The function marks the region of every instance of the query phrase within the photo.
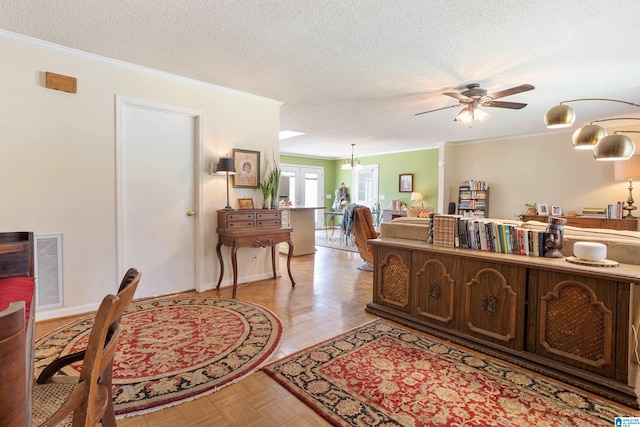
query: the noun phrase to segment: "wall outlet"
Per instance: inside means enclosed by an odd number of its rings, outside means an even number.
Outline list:
[[[385,200],[385,195],[379,195],[379,200]]]
[[[332,197],[332,195],[330,194],[326,194],[326,199],[331,199]]]
[[[255,249],[252,253],[252,258],[253,260],[257,260],[258,258],[258,251],[256,250]]]

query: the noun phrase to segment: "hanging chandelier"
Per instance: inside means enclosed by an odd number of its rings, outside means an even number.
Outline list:
[[[351,159],[349,160],[345,160],[345,162],[341,165],[341,169],[344,170],[350,170],[354,168],[354,167],[358,167],[360,166],[360,162],[358,159],[354,159],[354,148],[355,144],[353,143],[351,144],[352,148],[352,152]]]

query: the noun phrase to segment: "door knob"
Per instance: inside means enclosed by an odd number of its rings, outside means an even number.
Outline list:
[[[195,211],[191,209],[190,209],[186,212],[187,216],[195,216]]]

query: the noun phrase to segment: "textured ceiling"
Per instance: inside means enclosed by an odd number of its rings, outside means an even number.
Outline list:
[[[307,133],[281,142],[281,153],[337,158],[350,156],[352,142],[358,155],[426,148],[445,141],[467,141],[546,132],[542,118],[547,109],[563,100],[587,97],[612,98],[640,103],[640,3],[636,0],[527,0],[458,1],[444,0],[153,0],[3,0],[0,4],[0,28],[53,43],[282,101],[281,128]],[[500,100],[529,103],[523,110],[487,109],[491,118],[470,128],[454,120],[458,107],[418,116],[414,113],[456,104],[457,100],[442,95],[442,91],[460,90],[468,83],[479,83],[491,93],[529,82],[537,89]],[[573,104],[580,123],[599,118],[640,113],[639,109],[618,103],[586,102]]]

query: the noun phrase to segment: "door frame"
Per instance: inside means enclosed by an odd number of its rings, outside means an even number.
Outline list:
[[[324,206],[324,182],[325,176],[324,167],[320,166],[302,165],[297,164],[281,163],[280,166],[281,170],[295,173],[296,176],[297,190],[300,190],[304,188],[304,172],[318,173],[319,177],[318,182],[318,199],[316,202],[318,207]],[[314,217],[314,227],[319,228],[323,228],[323,215],[318,213],[320,210],[316,210]],[[296,195],[301,192],[296,191]]]
[[[369,165],[361,165],[352,169],[352,201],[357,204],[369,207],[371,210],[379,200],[379,164],[371,164]],[[359,174],[364,171],[370,171],[373,179],[372,184],[372,202],[366,201],[358,200],[359,184]]]
[[[188,116],[193,118],[195,123],[193,147],[194,153],[193,177],[194,187],[194,202],[196,213],[194,232],[195,254],[195,285],[196,291],[201,292],[205,290],[204,277],[205,230],[204,221],[204,204],[202,198],[202,191],[204,179],[204,171],[208,169],[202,164],[204,157],[204,112],[199,110],[119,95],[115,95],[116,119],[115,161],[116,171],[116,241],[117,277],[123,277],[125,270],[124,262],[123,197],[123,170],[122,163],[124,135],[123,125],[124,121],[124,112],[127,107],[139,108]]]

